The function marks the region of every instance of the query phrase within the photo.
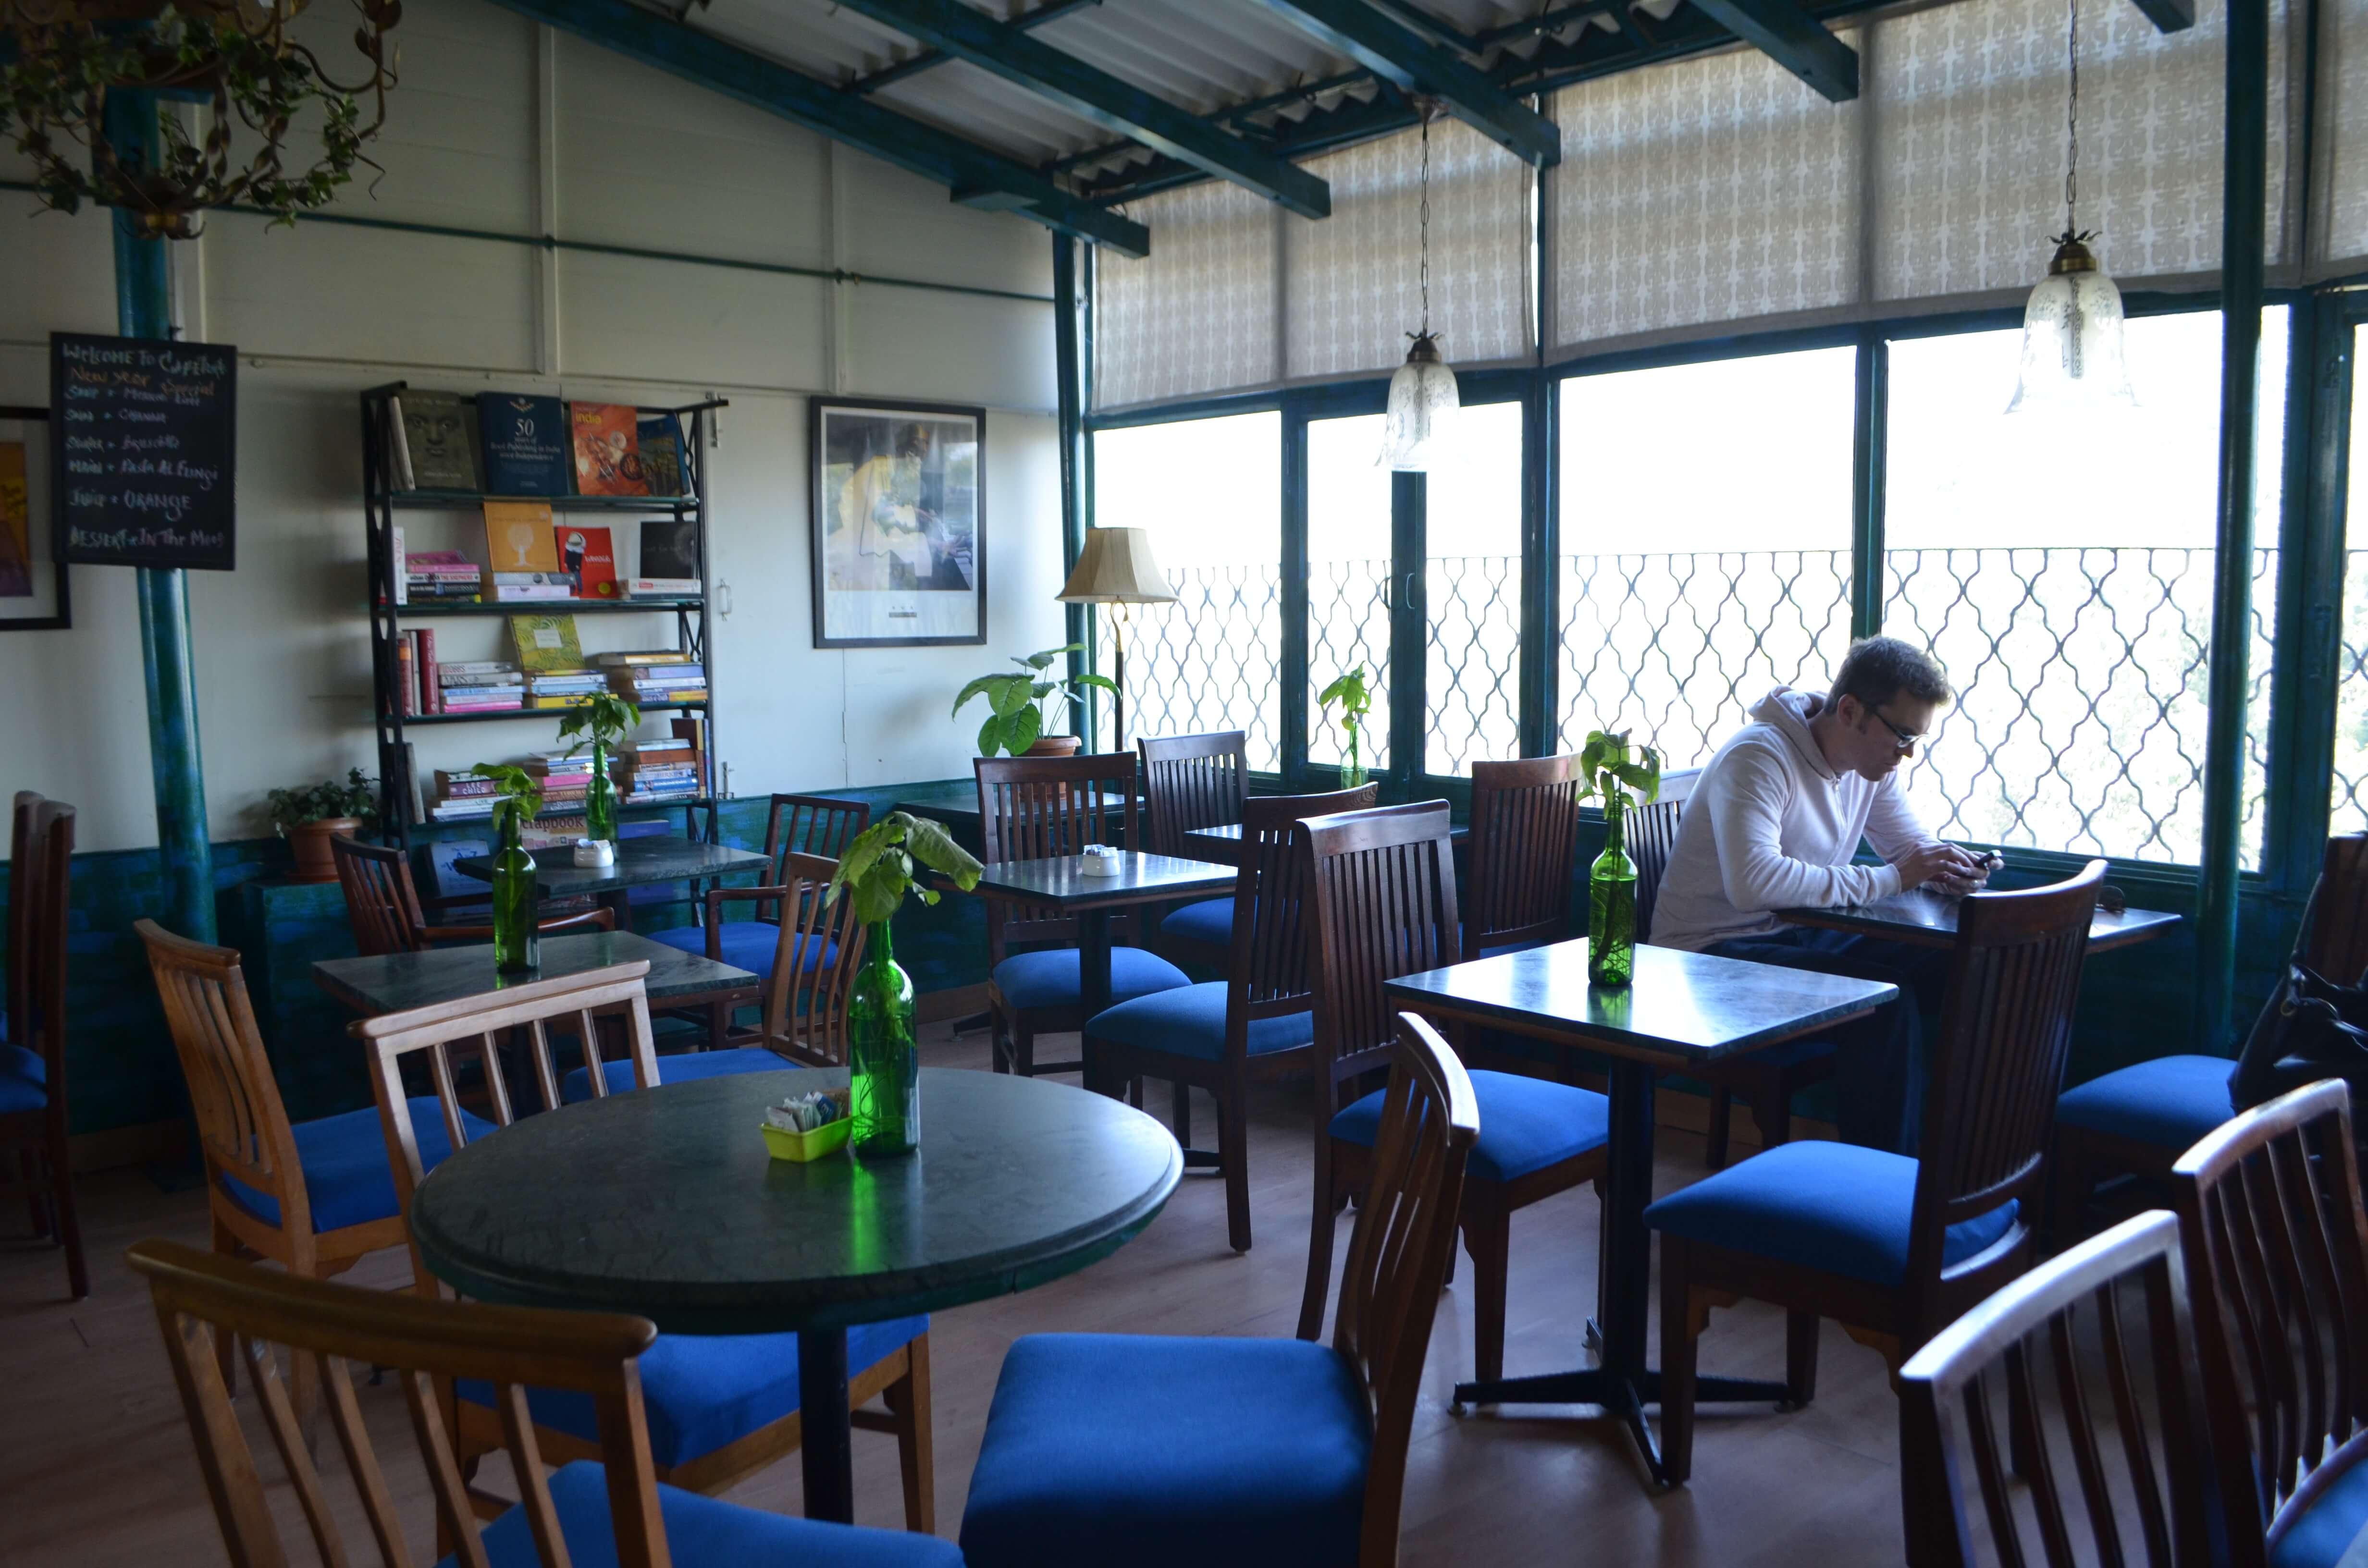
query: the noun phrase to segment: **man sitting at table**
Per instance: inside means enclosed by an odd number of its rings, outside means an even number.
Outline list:
[[[1976,889],[1987,876],[1982,861],[1927,832],[1906,802],[1896,773],[1952,696],[1944,673],[1930,654],[1896,639],[1873,636],[1852,645],[1825,696],[1779,687],[1748,711],[1753,722],[1728,740],[1702,772],[1686,804],[1658,893],[1651,938],[1656,945],[1896,984],[1903,999],[1836,1031],[1839,1132],[1847,1142],[1914,1153],[1923,1074],[1918,1003],[1937,1006],[1946,982],[1950,951],[1854,933],[1786,924],[1774,911],[1863,903],[1922,886],[1954,894]],[[1882,858],[1882,865],[1852,865],[1862,837]]]

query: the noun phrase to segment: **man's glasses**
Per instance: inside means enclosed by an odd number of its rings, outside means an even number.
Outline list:
[[[1876,719],[1894,735],[1896,748],[1903,755],[1909,754],[1925,736],[1921,733],[1907,732],[1892,722],[1878,710],[1871,707],[1867,710]]]

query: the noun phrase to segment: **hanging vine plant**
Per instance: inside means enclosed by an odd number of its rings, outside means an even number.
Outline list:
[[[0,37],[14,45],[14,58],[0,65],[0,131],[34,162],[40,199],[52,210],[74,213],[86,200],[131,211],[154,233],[177,238],[194,235],[198,212],[243,201],[287,219],[326,204],[359,165],[378,168],[362,152],[384,123],[386,93],[396,82],[387,35],[401,18],[400,0],[349,0],[360,20],[352,40],[367,71],[349,85],[332,76],[311,49],[289,38],[289,26],[306,0],[0,0]],[[106,100],[109,90],[155,93],[210,105],[201,139],[193,142],[179,115],[159,108],[161,158],[154,167],[120,159],[105,131]],[[293,125],[317,112],[320,154],[308,167],[289,167],[287,142]]]

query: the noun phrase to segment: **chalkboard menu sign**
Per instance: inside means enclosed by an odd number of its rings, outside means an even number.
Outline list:
[[[51,334],[51,485],[57,559],[73,562],[227,570],[234,568],[236,348],[228,346],[57,333]]]

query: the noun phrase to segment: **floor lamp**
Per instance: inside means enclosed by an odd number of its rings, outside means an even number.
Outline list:
[[[1127,605],[1174,602],[1177,597],[1152,553],[1149,530],[1137,528],[1097,528],[1087,530],[1081,555],[1057,599],[1064,604],[1118,605],[1121,612],[1112,629],[1115,743],[1109,750],[1123,750],[1126,746],[1124,638]]]

